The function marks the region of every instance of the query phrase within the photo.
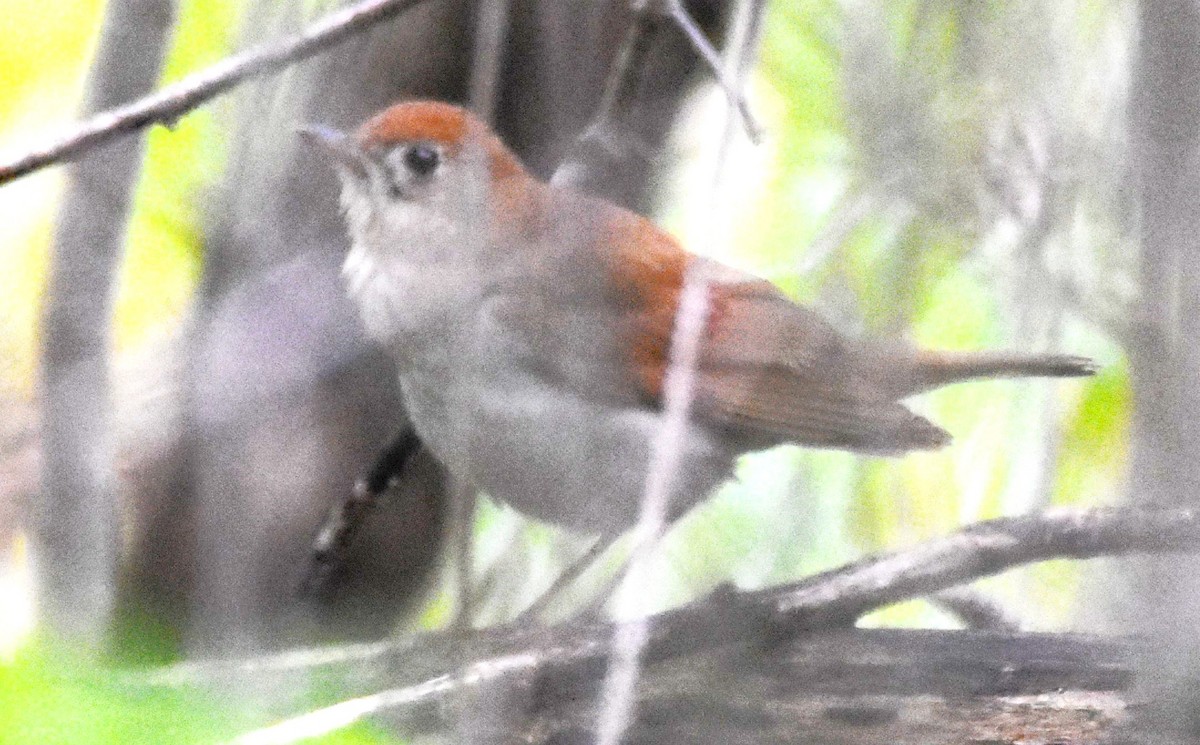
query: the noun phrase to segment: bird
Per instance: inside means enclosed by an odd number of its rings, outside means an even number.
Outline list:
[[[639,214],[602,199],[536,179],[488,125],[462,107],[437,101],[408,100],[384,108],[350,134],[319,125],[300,132],[323,152],[337,173],[350,242],[342,270],[349,295],[357,305],[366,330],[395,359],[404,403],[417,435],[449,472],[529,517],[583,534],[616,535],[636,523],[655,436],[662,426],[664,391],[679,303],[689,277],[704,276],[707,311],[700,334],[688,422],[679,446],[679,467],[668,497],[668,520],[676,519],[703,501],[730,477],[741,455],[783,444],[893,456],[945,447],[952,439],[947,431],[904,405],[909,396],[962,381],[1004,377],[1074,377],[1092,375],[1099,368],[1088,358],[1065,354],[917,349],[900,342],[851,338],[766,280],[690,252],[674,237]]]

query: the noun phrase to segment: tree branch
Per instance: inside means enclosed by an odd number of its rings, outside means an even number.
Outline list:
[[[42,615],[50,628],[93,650],[102,644],[114,602],[117,559],[119,507],[115,488],[113,406],[109,372],[109,341],[114,287],[144,149],[141,139],[131,139],[104,152],[94,153],[71,168],[56,224],[42,318],[41,368],[42,458],[42,492],[36,503],[35,547]],[[173,25],[173,6],[169,0],[115,0],[107,6],[98,52],[90,70],[84,110],[97,111],[151,90],[160,75]],[[127,53],[136,44],[140,54]]]
[[[650,666],[708,650],[739,645],[752,648],[802,637],[806,632],[843,628],[865,612],[910,598],[919,597],[1024,564],[1053,559],[1200,551],[1200,517],[1191,509],[1144,511],[1132,507],[1031,515],[984,522],[914,548],[872,558],[783,587],[744,592],[722,590],[686,606],[652,617],[644,661]],[[306,724],[339,720],[353,710],[351,721],[387,709],[404,711],[400,718],[416,729],[434,729],[443,725],[445,700],[474,686],[517,682],[549,691],[602,677],[613,637],[614,625],[573,623],[551,628],[505,627],[486,629],[470,635],[438,634],[397,643],[348,648],[337,653],[298,652],[249,660],[186,664],[134,679],[151,684],[211,683],[226,686],[230,680],[258,677],[289,679],[300,669],[321,670],[355,681],[354,671],[369,659],[373,671],[357,679],[375,692],[338,709],[304,714]],[[384,670],[394,686],[379,694],[378,670]],[[249,742],[275,742],[265,732]],[[277,731],[294,731],[294,719]],[[472,660],[464,668],[453,663],[463,659]]]
[[[601,188],[605,174],[619,173],[644,154],[645,144],[638,134],[645,126],[638,120],[660,113],[654,104],[651,85],[659,83],[664,74],[654,63],[656,49],[667,42],[666,29],[677,28],[683,43],[674,47],[685,55],[689,47],[712,72],[738,112],[751,139],[757,143],[762,129],[754,120],[742,91],[741,70],[726,72],[706,35],[679,0],[630,0],[631,17],[627,34],[607,78],[604,93],[593,117],[552,176],[551,183],[605,196],[620,203],[628,203],[621,191]],[[754,49],[763,12],[761,0],[749,0],[754,3],[750,12],[752,20],[748,36]]]
[[[156,123],[170,125],[185,114],[212,98],[233,88],[245,80],[270,73],[323,51],[418,4],[424,0],[367,0],[349,8],[330,14],[293,37],[231,56],[204,70],[165,87],[159,92],[124,105],[102,111],[68,131],[6,162],[0,162],[0,185]]]
[[[1057,511],[981,522],[945,537],[899,552],[869,559],[808,578],[790,587],[747,594],[794,621],[815,628],[849,622],[869,611],[907,599],[925,595],[1022,565],[1052,559],[1082,559],[1138,553],[1193,552],[1200,548],[1200,516],[1192,509],[1143,510],[1134,508]]]

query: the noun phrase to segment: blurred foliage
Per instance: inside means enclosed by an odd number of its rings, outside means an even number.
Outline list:
[[[219,179],[224,159],[223,134],[211,109],[202,109],[182,118],[173,129],[153,128],[148,135],[144,169],[136,191],[116,307],[115,341],[119,350],[131,348],[179,320],[199,272],[200,221],[206,187]],[[103,3],[96,0],[64,0],[52,4],[5,0],[6,23],[0,27],[0,68],[6,71],[0,83],[0,143],[6,152],[18,152],[22,146],[68,125],[77,115],[89,62],[99,30]],[[63,170],[54,168],[0,189],[0,264],[7,268],[0,276],[0,387],[28,391],[33,384],[37,317],[57,199],[63,187]],[[219,59],[231,50],[239,6],[236,0],[187,0],[178,4],[176,31],[163,76],[167,83]]]
[[[942,451],[889,460],[783,447],[743,459],[737,480],[685,520],[660,547],[644,611],[670,607],[727,580],[753,587],[788,581],[871,552],[897,548],[974,521],[1051,505],[1088,505],[1119,499],[1127,466],[1130,394],[1118,323],[1132,302],[1133,276],[1124,110],[1133,30],[1130,0],[1016,0],[963,3],[949,0],[779,0],[771,4],[752,95],[771,135],[762,148],[736,143],[716,201],[709,192],[722,100],[719,94],[701,94],[677,144],[684,163],[660,212],[687,244],[768,277],[851,333],[906,336],[922,346],[1057,349],[1096,356],[1107,368],[1091,382],[986,382],[937,391],[913,404],[955,434],[955,444]],[[221,177],[226,152],[219,118],[207,107],[149,135],[146,165],[138,187],[117,309],[116,343],[131,349],[180,317],[200,269],[200,226],[207,188]],[[230,734],[230,720],[189,694],[135,694],[111,680],[101,667],[30,649],[0,666],[0,740],[27,742],[200,742]],[[6,0],[0,47],[0,144],[10,151],[73,118],[102,9],[99,0]],[[0,188],[0,385],[31,388],[36,310],[62,175],[55,171]],[[548,584],[561,557],[584,550],[580,538],[525,523],[506,508],[486,503],[479,512],[477,565],[493,591],[482,600],[483,620],[508,616]],[[1071,627],[1083,565],[1056,561],[980,583],[1033,628]],[[229,52],[244,4],[233,0],[184,0],[165,77],[172,80]],[[874,613],[869,623],[953,624],[953,620],[921,602]],[[453,605],[442,593],[416,623],[425,628],[445,624]],[[362,732],[329,742],[374,742]]]
[[[82,91],[83,77],[94,45],[103,4],[98,0],[66,0],[51,4],[29,0],[5,0],[4,9],[7,22],[0,26],[0,106],[0,145],[8,153],[52,127],[70,121]],[[54,206],[60,187],[60,173],[40,173],[0,190],[0,261],[6,270],[0,273],[0,387],[27,390],[31,387],[35,345],[34,324],[54,215]]]
[[[14,743],[86,743],[155,742],[188,743],[214,742],[231,734],[228,723],[223,723],[211,705],[200,696],[175,690],[132,694],[112,679],[111,674],[99,666],[85,663],[60,650],[53,653],[46,651],[53,646],[38,644],[23,649],[16,658],[0,665],[0,741]]]
[[[1094,356],[1108,367],[1087,382],[993,381],[956,386],[916,399],[912,405],[954,433],[956,443],[941,451],[891,460],[782,448],[746,459],[738,480],[686,521],[661,551],[668,591],[651,600],[653,609],[671,605],[729,578],[753,586],[784,581],[876,551],[899,548],[970,522],[1052,505],[1089,505],[1113,500],[1121,493],[1127,462],[1130,392],[1116,324],[1134,286],[1123,121],[1131,29],[1128,3],[899,1],[868,3],[818,1],[772,3],[756,83],[759,110],[769,119],[769,156],[752,156],[737,144],[719,204],[735,217],[721,231],[688,230],[690,220],[708,227],[704,191],[712,169],[687,168],[673,186],[683,196],[664,213],[690,245],[763,274],[849,331],[876,336],[905,336],[918,345],[945,348],[1059,349]],[[1033,629],[1070,627],[1075,589],[1086,564],[1053,563],[1003,575],[980,584]],[[921,602],[876,613],[867,622],[945,625],[950,619]],[[687,157],[717,146],[714,126],[689,128],[681,150]],[[721,119],[714,109],[695,115],[693,124]],[[766,185],[747,189],[746,170]]]
[[[117,743],[167,743],[179,745],[225,742],[247,730],[270,724],[280,716],[256,708],[253,692],[228,690],[217,693],[194,689],[151,685],[99,663],[82,659],[58,645],[42,642],[28,645],[11,660],[0,661],[0,743],[56,745],[113,745]],[[329,745],[366,745],[398,742],[393,738],[364,723],[318,739]],[[339,700],[331,688],[323,692],[320,686],[311,686],[305,702],[331,704]]]

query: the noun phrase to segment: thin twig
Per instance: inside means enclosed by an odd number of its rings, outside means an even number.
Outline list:
[[[731,71],[725,68],[719,55],[703,32],[683,6],[681,0],[666,0],[666,11],[671,19],[687,37],[692,46],[703,60],[729,99],[730,103],[737,111],[749,138],[753,144],[760,144],[764,130],[754,117],[744,93],[744,87],[740,80],[736,79],[737,70]]]
[[[660,428],[651,441],[650,462],[638,520],[633,529],[634,541],[632,556],[616,594],[618,610],[636,603],[638,580],[644,577],[654,548],[660,539],[666,524],[670,497],[685,449],[703,328],[709,316],[709,279],[702,270],[687,273],[675,318],[669,353],[669,363],[664,379],[663,413]],[[605,701],[600,710],[598,744],[618,745],[632,713],[642,650],[649,635],[650,618],[642,618],[620,626],[615,631],[612,644],[614,655],[605,684]]]
[[[517,624],[534,621],[567,589],[583,574],[596,564],[597,559],[615,545],[621,536],[608,534],[599,536],[584,553],[572,561],[560,575],[556,577],[548,588],[514,618],[513,622]],[[607,593],[602,592],[599,597],[604,598]]]
[[[1015,633],[1021,630],[1021,623],[1009,614],[996,600],[974,589],[965,587],[954,587],[927,597],[930,602],[956,616],[968,629]]]
[[[605,88],[595,114],[575,144],[569,156],[562,161],[552,175],[551,184],[557,186],[579,186],[587,181],[590,164],[589,151],[595,149],[605,153],[622,153],[624,145],[618,135],[618,123],[626,117],[636,102],[640,79],[659,31],[663,25],[661,17],[639,8],[631,19],[628,31],[605,84]]]
[[[357,5],[335,12],[312,24],[300,34],[229,57],[204,70],[165,87],[157,93],[99,113],[69,130],[0,165],[0,185],[156,123],[170,124],[208,100],[233,88],[245,80],[270,73],[323,51],[418,4],[424,0],[366,0]]]

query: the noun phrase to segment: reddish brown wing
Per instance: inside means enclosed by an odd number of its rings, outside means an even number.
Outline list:
[[[904,408],[879,385],[868,361],[818,315],[791,302],[772,284],[711,263],[708,274],[717,278],[710,290],[710,311],[698,369],[694,409],[698,416],[748,433],[800,444],[887,453],[940,447],[950,439],[943,430]],[[668,358],[669,341],[685,273],[698,259],[681,248],[675,240],[646,221],[626,212],[614,244],[619,248],[612,265],[621,296],[629,302],[629,344],[632,366],[645,395],[654,401],[660,397]]]
[[[719,422],[801,444],[888,453],[940,447],[950,440],[945,431],[896,402],[882,382],[889,376],[868,367],[879,359],[863,355],[814,312],[790,302],[775,286],[761,280],[750,279],[713,285],[712,313],[697,378],[696,406],[699,412]]]

